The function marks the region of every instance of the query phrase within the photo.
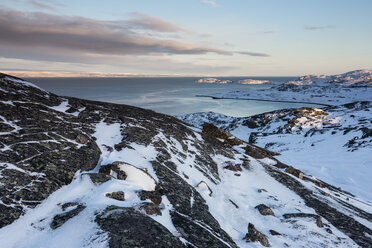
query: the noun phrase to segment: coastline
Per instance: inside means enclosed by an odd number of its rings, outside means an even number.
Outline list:
[[[241,98],[223,97],[219,97],[204,95],[195,95],[195,97],[207,97],[213,99],[224,99],[241,100],[252,100],[256,101],[273,102],[277,102],[294,103],[298,103],[309,104],[320,105],[325,107],[336,106],[334,105],[330,105],[322,103],[307,102],[299,101],[294,101],[276,100],[267,100],[263,99],[247,98]]]

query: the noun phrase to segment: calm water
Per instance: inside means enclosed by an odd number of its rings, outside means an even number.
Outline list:
[[[308,106],[318,106],[316,105],[295,103],[267,102],[248,100],[238,100],[222,99],[218,100],[204,97],[195,97],[195,95],[202,94],[207,94],[232,91],[237,90],[252,90],[269,88],[273,84],[267,85],[211,84],[198,84],[194,82],[196,78],[181,78],[176,78],[33,78],[28,80],[47,90],[59,95],[77,97],[85,99],[132,105],[157,111],[163,113],[173,115],[180,115],[198,112],[204,112],[209,111],[237,117],[243,117],[284,108],[290,108]],[[255,79],[266,79],[280,83],[292,79],[288,77],[277,77],[273,78],[251,77]],[[244,78],[229,78],[227,79],[238,80]]]

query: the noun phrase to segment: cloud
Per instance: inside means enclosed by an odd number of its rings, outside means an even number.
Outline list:
[[[307,30],[321,30],[328,29],[336,27],[332,25],[327,25],[325,26],[305,26],[304,29]]]
[[[163,32],[187,32],[189,31],[183,28],[182,28],[160,18],[155,17],[147,15],[142,13],[136,12],[132,12],[131,15],[133,18],[125,22],[132,27],[137,28],[156,31]]]
[[[216,7],[217,7],[217,2],[216,4],[215,0],[202,0],[202,2],[211,6]]]
[[[55,7],[52,6],[41,2],[39,2],[35,0],[29,0],[28,2],[29,4],[42,9],[50,10],[54,11],[56,10]]]
[[[269,30],[260,32],[258,33],[262,34],[273,34],[278,32],[274,30]]]
[[[270,57],[270,55],[265,53],[249,52],[242,51],[239,51],[235,52],[235,53],[243,55],[258,57]]]
[[[115,21],[100,21],[88,18],[60,16],[37,12],[27,13],[11,10],[2,10],[0,12],[0,33],[4,34],[0,40],[0,45],[13,47],[17,46],[26,49],[33,49],[32,47],[45,47],[96,54],[126,55],[131,54],[199,54],[214,53],[226,55],[231,55],[231,52],[217,48],[202,46],[193,43],[183,42],[167,39],[159,39],[136,32],[140,23],[143,28],[154,31],[181,31],[182,29],[170,24],[170,23],[159,21],[151,25],[146,21],[152,18],[147,16],[127,21],[123,20]]]
[[[52,11],[54,12],[58,10],[57,8],[60,7],[64,7],[65,5],[52,0],[13,0],[15,1],[23,4],[27,4],[34,7],[47,11]]]
[[[102,71],[109,70],[113,72],[120,72],[127,71],[135,73],[181,73],[191,74],[195,73],[216,72],[220,73],[234,68],[224,65],[217,56],[217,62],[204,62],[194,57],[188,59],[186,55],[203,55],[211,53],[230,56],[236,54],[251,56],[268,57],[269,55],[261,53],[225,50],[208,45],[199,45],[194,43],[175,40],[168,38],[191,33],[192,32],[167,21],[139,13],[132,13],[128,19],[113,21],[104,21],[81,17],[63,16],[38,12],[24,12],[0,8],[0,31],[1,35],[0,42],[0,64],[19,69],[29,68],[34,70],[38,68],[48,70],[64,68],[63,70],[72,71],[76,70],[87,71]],[[13,60],[13,64],[8,63]]]

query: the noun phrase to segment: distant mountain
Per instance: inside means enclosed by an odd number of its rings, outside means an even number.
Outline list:
[[[276,159],[277,153],[264,149],[236,137],[212,124],[205,123],[201,130],[174,117],[135,107],[59,96],[43,90],[24,80],[0,74],[0,233],[1,247],[237,247],[370,247],[372,243],[371,206],[346,192],[297,169],[295,162],[289,166]],[[264,125],[268,120],[257,118],[255,125]]]

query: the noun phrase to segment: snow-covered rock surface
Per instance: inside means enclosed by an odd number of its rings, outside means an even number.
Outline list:
[[[372,70],[358,70],[342,74],[330,76],[304,76],[294,81],[290,81],[273,87],[269,89],[250,91],[239,91],[207,95],[211,97],[218,98],[246,99],[275,101],[300,102],[315,103],[329,105],[337,105],[349,103],[357,101],[371,101],[372,95]]]
[[[372,203],[372,196],[370,175],[372,174],[372,102],[356,102],[356,103],[339,106],[326,107],[322,109],[312,108],[291,109],[281,110],[244,118],[236,118],[210,112],[192,114],[180,117],[180,119],[190,124],[200,127],[206,122],[213,124],[228,131],[239,138],[279,153],[278,159],[287,164],[292,165],[317,178],[332,184],[352,193]]]
[[[203,83],[214,84],[212,83],[221,84],[227,84],[233,82],[230,80],[223,80],[215,78],[202,78],[195,81],[198,83]]]
[[[245,142],[211,125],[202,130],[192,127],[173,117],[134,107],[57,96],[37,88],[19,79],[0,74],[0,200],[0,233],[1,247],[221,247],[258,247],[269,244],[274,247],[367,247],[372,245],[371,205],[332,186],[311,177],[306,173],[296,176],[296,170],[285,165],[273,157],[274,153]],[[262,209],[271,209],[272,214],[265,215]]]

